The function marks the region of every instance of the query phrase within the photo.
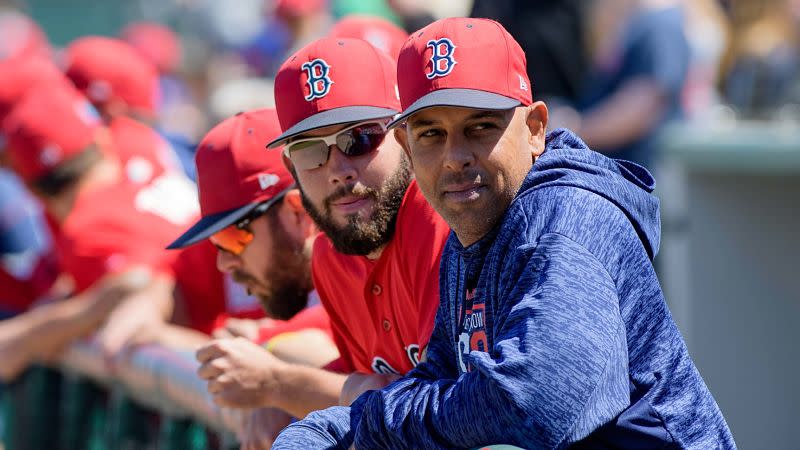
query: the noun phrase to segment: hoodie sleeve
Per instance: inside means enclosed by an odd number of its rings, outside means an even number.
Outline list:
[[[474,370],[457,378],[434,379],[416,376],[405,378],[380,391],[364,394],[353,407],[354,416],[361,416],[354,443],[358,449],[393,448],[471,447],[502,443],[529,448],[561,448],[581,439],[619,414],[629,403],[626,333],[619,311],[615,284],[600,262],[583,247],[558,233],[541,236],[538,244],[517,248],[503,269],[494,318],[492,353],[472,352],[469,356]],[[452,351],[445,356],[456,360]],[[437,332],[443,328],[437,321]]]
[[[369,399],[371,394],[378,391],[370,391],[359,397],[351,407],[334,407],[312,413],[302,420],[289,426],[281,432],[271,448],[279,450],[306,450],[311,449],[348,450],[353,442],[355,429],[358,427],[365,404]],[[426,350],[423,362],[397,383],[430,383],[435,384],[437,379],[456,376],[455,354],[448,338],[445,317],[449,316],[449,309],[440,305],[436,318],[434,329]]]

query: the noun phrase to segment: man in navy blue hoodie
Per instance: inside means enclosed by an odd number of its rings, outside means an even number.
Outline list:
[[[522,50],[497,22],[479,19],[443,19],[413,34],[400,53],[398,82],[404,111],[394,123],[402,125],[395,134],[410,157],[422,193],[453,229],[441,259],[441,302],[424,363],[388,388],[363,394],[349,408],[339,407],[314,413],[283,431],[273,449],[337,448],[469,448],[502,443],[528,448],[736,448],[728,426],[690,357],[666,304],[652,264],[660,239],[658,200],[651,194],[655,181],[645,169],[631,162],[612,160],[589,150],[579,138],[564,129],[546,135],[548,112],[543,102],[533,102]]]

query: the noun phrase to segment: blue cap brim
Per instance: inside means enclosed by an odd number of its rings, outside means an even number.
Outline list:
[[[504,110],[516,107],[522,104],[519,100],[510,98],[502,95],[490,92],[472,89],[451,88],[437,90],[429,93],[420,98],[407,108],[397,117],[388,124],[389,129],[393,128],[401,124],[410,116],[423,109],[437,106],[458,107],[492,110]]]
[[[222,212],[212,215],[204,217],[167,247],[167,249],[180,249],[197,243],[207,238],[229,226],[239,221],[246,216],[258,206],[258,203],[252,203],[239,208]]]
[[[271,142],[267,144],[267,148],[271,149],[279,146],[285,144],[287,140],[297,135],[316,129],[330,126],[362,121],[392,117],[400,112],[393,109],[370,106],[347,106],[324,111],[313,115],[299,122],[287,130]]]

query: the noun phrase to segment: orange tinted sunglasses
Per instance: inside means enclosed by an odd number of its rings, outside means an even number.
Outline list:
[[[209,237],[210,241],[217,247],[222,250],[233,254],[239,256],[243,253],[248,244],[253,240],[253,233],[247,229],[239,228],[237,224],[233,224],[216,233]]]
[[[268,211],[270,207],[279,202],[294,185],[292,185],[271,199],[259,205],[249,214],[237,222],[229,226],[210,236],[209,240],[219,249],[230,253],[237,256],[241,255],[254,238],[253,232],[246,228],[251,222]]]

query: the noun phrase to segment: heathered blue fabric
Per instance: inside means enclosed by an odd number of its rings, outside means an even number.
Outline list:
[[[651,261],[658,250],[660,231],[658,200],[651,194],[655,182],[649,172],[632,163],[612,160],[589,150],[576,136],[562,129],[548,135],[546,152],[538,159],[499,226],[480,241],[464,249],[452,234],[444,251],[441,268],[441,302],[425,362],[386,389],[365,393],[349,408],[338,407],[314,413],[283,431],[273,449],[348,448],[353,441],[358,449],[437,448],[470,448],[492,444],[511,444],[526,448],[690,448],[695,449],[736,448],[724,418],[689,356],[685,345],[667,307]],[[466,373],[459,363],[459,331],[467,289],[475,287],[475,297],[485,304],[485,329],[489,352],[473,351],[464,357],[471,370]]]

